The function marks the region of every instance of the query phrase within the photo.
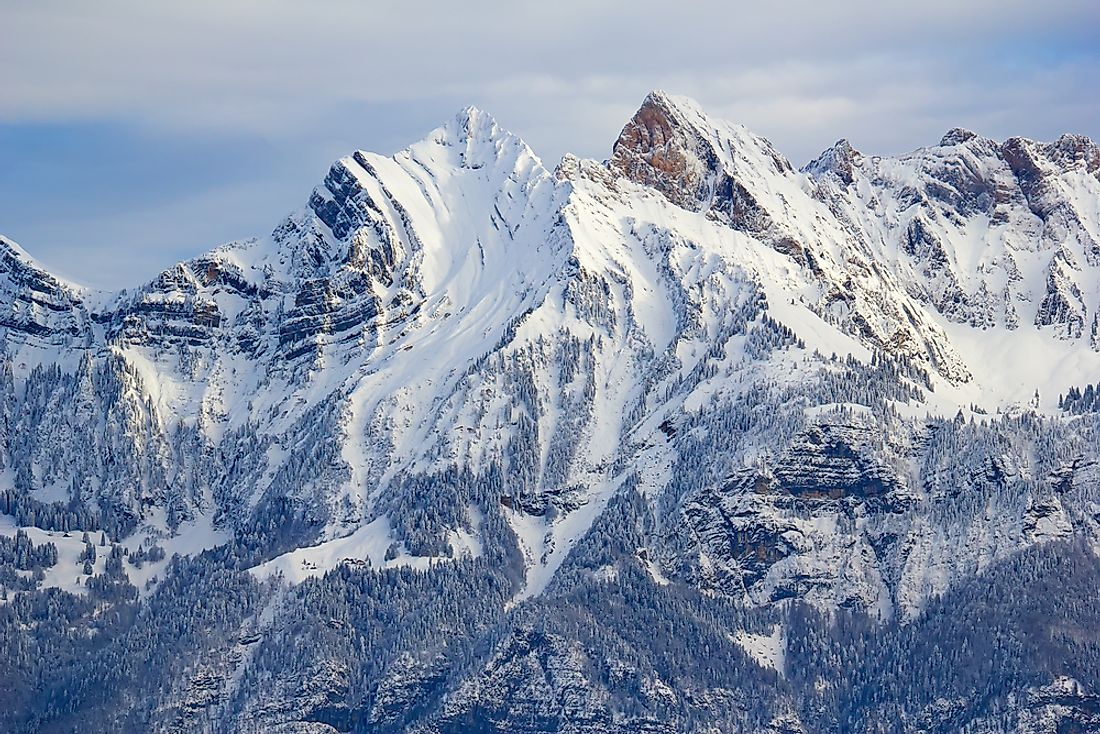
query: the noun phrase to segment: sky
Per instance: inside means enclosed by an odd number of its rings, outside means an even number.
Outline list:
[[[478,105],[527,141],[551,168],[565,152],[602,160],[646,93],[654,88],[694,97],[713,116],[734,120],[763,135],[799,166],[843,136],[864,153],[889,155],[936,143],[946,130],[959,125],[998,139],[1016,135],[1048,140],[1068,131],[1100,138],[1100,6],[1096,0],[834,1],[704,2],[561,0],[554,2],[295,1],[0,0],[0,229],[54,272],[94,287],[119,288],[143,283],[168,266],[228,241],[266,234],[320,182],[332,161],[358,148],[390,154],[421,138],[466,105]]]

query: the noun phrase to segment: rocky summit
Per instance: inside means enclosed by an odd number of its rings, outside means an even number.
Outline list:
[[[1100,731],[1100,147],[1083,136],[999,142],[956,128],[936,144],[898,157],[875,157],[841,141],[799,170],[760,135],[708,115],[691,100],[654,91],[624,127],[604,163],[567,156],[552,168],[485,112],[470,107],[393,157],[358,151],[334,163],[321,184],[267,236],[224,245],[122,292],[97,292],[52,275],[12,241],[0,239],[0,729],[13,732],[500,732],[685,733],[748,732],[1063,732]]]

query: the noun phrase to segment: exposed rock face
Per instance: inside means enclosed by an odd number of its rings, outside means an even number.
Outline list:
[[[688,138],[690,131],[673,119],[674,113],[667,98],[662,93],[649,94],[630,122],[625,126],[614,146],[609,164],[612,170],[637,183],[654,188],[678,206],[694,209],[698,208],[705,195],[704,178],[708,172],[700,160],[699,141]]]
[[[836,499],[847,497],[863,500],[880,498],[889,494],[897,487],[898,479],[895,468],[877,465],[872,457],[881,452],[875,451],[873,429],[865,425],[824,424],[812,426],[796,438],[779,459],[773,471],[781,489],[798,498],[809,499]]]
[[[820,156],[805,167],[804,171],[817,176],[832,174],[845,184],[849,185],[855,182],[855,172],[862,164],[863,155],[853,148],[848,140],[842,139],[831,148],[823,152]]]
[[[615,143],[609,165],[612,170],[635,182],[659,190],[670,202],[687,209],[704,212],[730,223],[737,229],[763,235],[777,228],[771,213],[750,189],[752,179],[761,172],[751,170],[763,161],[766,167],[764,173],[792,173],[791,165],[767,141],[738,126],[716,126],[690,101],[656,92],[650,94]],[[747,169],[749,181],[742,181],[738,173],[739,168]]]
[[[79,290],[66,285],[46,272],[16,245],[0,236],[0,288],[5,295],[0,301],[0,329],[6,330],[10,339],[18,341],[28,340],[34,343],[64,345],[79,344],[79,338],[88,334],[87,314]]]

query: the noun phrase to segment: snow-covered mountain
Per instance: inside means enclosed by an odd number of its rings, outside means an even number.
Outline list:
[[[952,593],[966,610],[1011,568],[1040,581],[1062,562],[1092,580],[1100,534],[1100,447],[1094,382],[1100,382],[1100,148],[1082,136],[1000,142],[952,129],[937,145],[896,158],[867,157],[842,140],[800,171],[748,129],[709,117],[691,100],[654,91],[626,125],[604,163],[567,156],[552,170],[486,113],[471,107],[392,158],[359,151],[336,162],[304,206],[260,239],[226,245],[121,293],[95,292],[52,276],[13,242],[0,238],[0,503],[18,559],[6,579],[9,617],[29,646],[73,656],[60,664],[7,662],[54,691],[40,707],[15,698],[13,725],[63,729],[91,710],[116,730],[457,731],[830,731],[850,725],[884,732],[896,711],[912,717],[911,730],[1000,731],[998,721],[1069,721],[1014,702],[1074,699],[1065,716],[1093,716],[1096,640],[1085,634],[1044,679],[1023,653],[981,704],[959,706],[946,693],[921,704],[896,695],[870,715],[850,702],[884,696],[828,680],[856,659],[824,652],[822,639],[850,648],[835,615],[861,620],[899,660],[912,652],[912,630],[932,629]],[[170,649],[163,613],[197,621],[194,599],[232,590],[222,609],[190,630],[196,651],[162,673],[156,692],[106,710],[72,676],[80,672],[127,692],[150,650]],[[93,624],[99,652],[73,651],[11,610],[61,591],[75,627],[113,607],[133,610],[128,621]],[[643,633],[662,629],[669,646],[706,644],[686,679]],[[33,575],[26,545],[55,544],[57,560]],[[125,668],[101,676],[103,656]]]

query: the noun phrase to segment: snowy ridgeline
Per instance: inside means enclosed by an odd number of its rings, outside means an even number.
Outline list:
[[[472,720],[528,721],[530,731],[558,731],[563,710],[633,732],[651,711],[694,710],[669,731],[694,731],[691,716],[781,732],[826,724],[877,730],[852,707],[864,695],[927,726],[992,726],[1004,712],[965,706],[971,682],[958,672],[935,699],[898,698],[897,664],[916,649],[911,629],[948,639],[933,615],[950,598],[979,610],[984,589],[1015,568],[1043,580],[1061,563],[1087,581],[1091,548],[1100,547],[1096,380],[1100,372],[1100,151],[1084,137],[999,143],[956,129],[935,146],[893,159],[864,156],[843,141],[799,172],[759,135],[707,116],[691,101],[654,92],[624,129],[606,165],[567,156],[554,171],[483,112],[470,108],[393,158],[358,152],[337,162],[305,205],[264,238],[224,246],[126,292],[95,293],[53,277],[13,243],[0,239],[0,567],[7,621],[21,631],[14,666],[57,691],[18,726],[61,721],[94,705],[68,677],[88,651],[56,630],[86,626],[127,672],[140,667],[138,637],[195,635],[195,654],[167,667],[144,716],[175,730],[260,731],[312,711],[306,730],[459,731]],[[1093,674],[1051,662],[1088,660],[1086,639],[1068,650],[1018,650],[997,693],[1048,702],[1010,713],[1021,720],[1061,705],[1086,708]],[[506,712],[509,686],[534,685],[531,710]],[[45,598],[55,599],[48,632],[27,621]],[[413,704],[428,691],[452,696],[428,711]],[[672,645],[704,646],[710,655],[687,661]],[[57,651],[57,664],[27,662],[32,649]],[[1072,675],[1081,690],[1059,694],[1054,675]],[[882,635],[882,658],[852,643]],[[852,671],[887,670],[878,689]],[[644,629],[663,630],[670,648],[655,647]],[[1093,613],[1089,603],[1066,598],[1076,617]],[[745,707],[742,694],[762,688],[759,708]],[[939,657],[919,674],[938,675],[950,661]],[[291,642],[308,627],[311,648]],[[1009,594],[1004,610],[1028,601]]]

